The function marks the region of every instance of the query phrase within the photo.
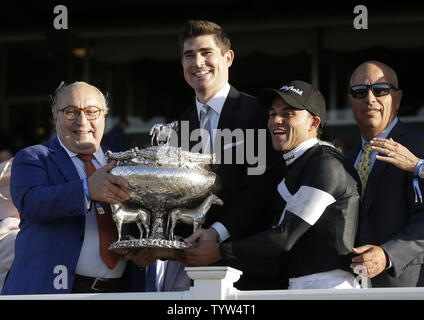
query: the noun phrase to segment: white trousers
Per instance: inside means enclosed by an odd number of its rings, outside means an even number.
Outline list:
[[[289,278],[289,290],[300,289],[360,289],[361,287],[354,275],[346,271],[340,269],[336,269],[327,272],[317,273],[299,277],[293,278]]]

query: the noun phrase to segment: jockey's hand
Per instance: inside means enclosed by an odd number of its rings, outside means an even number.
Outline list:
[[[215,241],[201,240],[194,245],[190,248],[184,250],[184,263],[188,266],[206,266],[213,263],[217,261],[221,258],[219,250],[219,244]]]
[[[207,229],[198,229],[190,236],[183,241],[187,244],[192,245],[196,242],[203,240],[207,241],[211,241],[218,242],[219,238],[218,232],[213,228],[211,227]]]

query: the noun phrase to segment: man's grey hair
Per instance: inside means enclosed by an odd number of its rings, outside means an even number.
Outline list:
[[[98,107],[101,107],[104,111],[106,115],[108,111],[108,105],[107,100],[104,94],[96,87],[83,81],[77,81],[67,85],[62,81],[58,88],[56,90],[54,96],[51,97],[52,101],[52,103],[51,107],[52,111],[57,113],[58,112],[60,108],[67,107],[65,106],[60,106],[58,103],[59,99],[66,91],[74,86],[84,84],[89,86],[95,89],[98,93],[100,97],[101,103],[102,105]]]

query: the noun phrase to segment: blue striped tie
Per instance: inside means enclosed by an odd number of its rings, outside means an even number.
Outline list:
[[[200,112],[200,116],[201,128],[207,130],[209,133],[209,141],[204,141],[204,138],[207,138],[202,136],[202,146],[203,152],[201,153],[211,153],[213,152],[212,133],[210,120],[211,112],[211,107],[206,104],[204,104]]]
[[[157,261],[154,262],[154,263],[147,268],[146,280],[145,291],[148,292],[157,292],[156,278],[157,268]]]

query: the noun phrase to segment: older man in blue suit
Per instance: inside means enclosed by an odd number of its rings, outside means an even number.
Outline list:
[[[127,275],[131,275],[133,284],[144,283],[144,274],[123,258],[107,250],[107,244],[114,240],[116,229],[111,218],[109,203],[119,203],[130,198],[126,188],[128,184],[126,180],[108,173],[115,164],[107,163],[100,143],[103,136],[107,106],[104,96],[97,88],[84,82],[75,82],[57,90],[52,107],[53,118],[56,124],[57,136],[51,141],[26,148],[16,154],[12,168],[11,193],[13,201],[21,216],[20,231],[16,240],[15,258],[5,283],[2,294],[27,294],[111,292],[133,291],[139,288],[130,288]]]

